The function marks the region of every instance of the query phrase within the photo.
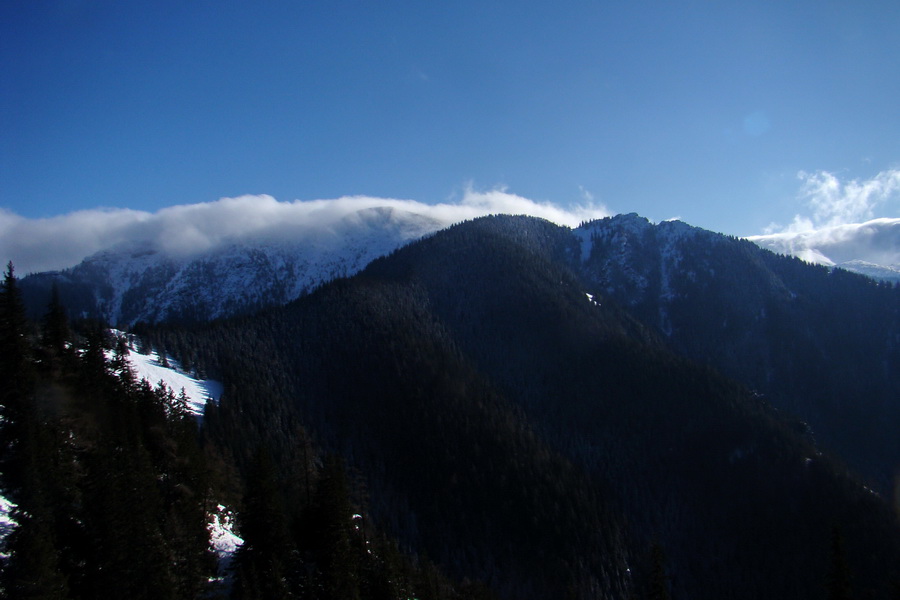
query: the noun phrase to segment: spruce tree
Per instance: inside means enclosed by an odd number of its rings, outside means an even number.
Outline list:
[[[651,545],[650,554],[651,570],[648,591],[648,600],[670,600],[668,582],[668,578],[665,571],[665,555],[661,545],[657,541]]]
[[[334,455],[326,458],[319,481],[316,497],[315,513],[318,523],[318,556],[326,599],[352,600],[359,597],[359,565],[351,542],[352,530],[352,515],[345,469],[342,460]]]
[[[67,579],[60,569],[58,555],[49,524],[43,516],[17,513],[19,525],[13,533],[9,542],[10,557],[9,563],[4,570],[1,593],[4,597],[25,600],[62,600],[70,597]]]
[[[835,525],[832,530],[830,562],[826,580],[827,600],[851,600],[852,594],[850,580],[850,572],[845,552],[843,535],[839,527]]]
[[[51,297],[42,324],[42,343],[47,352],[54,358],[63,355],[66,351],[66,345],[70,338],[71,334],[65,310],[61,303],[56,282],[54,282],[51,291]]]
[[[28,327],[24,306],[11,261],[7,266],[0,292],[0,383],[0,414],[3,418],[0,428],[0,464],[5,490],[13,495],[14,502],[16,488],[22,484],[23,473],[22,468],[25,458],[21,456],[21,442],[30,423],[35,418],[32,394],[35,381],[35,372],[31,356],[31,348],[28,338]]]
[[[291,547],[287,532],[289,531],[280,493],[277,487],[274,465],[268,452],[261,448],[257,453],[248,477],[243,509],[239,515],[240,534],[244,541],[235,558],[235,577],[234,597],[243,600],[259,598],[277,599],[290,597],[289,584]]]

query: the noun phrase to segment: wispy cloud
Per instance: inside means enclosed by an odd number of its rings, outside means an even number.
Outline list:
[[[89,255],[127,241],[146,242],[158,249],[173,254],[187,254],[205,251],[223,243],[253,238],[314,236],[333,229],[342,219],[361,210],[379,207],[386,207],[418,214],[435,220],[440,227],[489,214],[526,214],[544,218],[563,225],[576,226],[579,222],[610,215],[605,207],[591,203],[570,207],[535,201],[498,188],[481,191],[466,186],[459,200],[437,204],[428,204],[412,200],[357,196],[320,200],[281,202],[268,195],[249,195],[210,202],[164,208],[154,213],[124,209],[101,209],[80,211],[45,219],[28,219],[0,208],[0,259],[13,261],[19,274],[66,268],[76,264]]]
[[[900,265],[900,218],[879,218],[859,223],[849,223],[823,227],[801,231],[785,231],[756,236],[746,238],[775,252],[796,256],[811,263],[832,265],[859,260],[881,265]]]
[[[808,261],[823,264],[837,264],[853,260],[861,260],[884,265],[900,265],[900,173],[900,169],[890,169],[879,173],[870,179],[841,181],[837,175],[826,171],[811,173],[801,171],[798,176],[802,184],[798,195],[809,211],[805,214],[797,214],[788,226],[772,224],[766,230],[764,235],[750,236],[750,240],[778,252],[794,255]],[[875,215],[894,215],[888,217]]]
[[[797,214],[790,225],[783,227],[777,224],[771,224],[764,233],[795,232],[813,231],[822,228],[863,222],[873,219],[880,210],[888,211],[900,214],[900,169],[890,169],[879,173],[871,179],[866,180],[852,179],[844,183],[834,174],[827,171],[819,171],[814,173],[798,172],[798,178],[802,183],[799,196],[809,210],[809,214],[803,215]]]

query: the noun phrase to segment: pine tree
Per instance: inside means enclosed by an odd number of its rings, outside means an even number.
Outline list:
[[[19,525],[9,539],[10,560],[4,572],[2,591],[6,597],[24,600],[62,600],[69,597],[68,581],[59,568],[58,554],[49,525],[42,517],[17,513]]]
[[[850,580],[850,572],[846,557],[843,535],[839,527],[835,525],[832,530],[830,562],[826,582],[827,600],[850,600],[852,596]]]
[[[62,356],[66,351],[66,345],[70,338],[71,334],[65,310],[61,303],[57,285],[54,281],[51,291],[51,297],[47,308],[47,312],[42,323],[42,345],[52,357]]]
[[[234,592],[235,599],[247,600],[261,598],[276,600],[289,597],[289,561],[292,554],[287,532],[288,528],[280,493],[277,488],[274,465],[267,450],[259,449],[248,477],[243,509],[239,515],[240,533],[244,541],[235,558],[236,574]]]
[[[25,310],[11,261],[7,266],[0,294],[0,383],[0,408],[3,420],[0,430],[0,466],[6,491],[14,494],[17,487],[21,485],[24,474],[22,469],[25,459],[21,455],[21,442],[30,423],[35,418],[32,394],[35,381],[35,374],[28,337],[28,325],[25,315]]]
[[[654,542],[651,546],[650,553],[651,569],[648,592],[648,600],[669,600],[670,598],[668,583],[668,578],[665,571],[665,555],[661,546],[658,542]]]
[[[68,597],[68,584],[59,564],[59,555],[53,527],[54,522],[52,488],[57,476],[53,458],[57,453],[51,424],[39,412],[35,399],[37,376],[24,306],[11,263],[9,262],[0,291],[0,382],[0,400],[3,418],[0,441],[4,490],[17,505],[13,515],[18,525],[6,543],[10,558],[3,573],[2,587],[10,597],[55,599]]]
[[[352,515],[345,469],[342,460],[334,455],[326,458],[320,478],[316,495],[315,510],[318,527],[318,554],[325,596],[330,599],[352,600],[360,597],[358,564],[351,541],[352,531]]]

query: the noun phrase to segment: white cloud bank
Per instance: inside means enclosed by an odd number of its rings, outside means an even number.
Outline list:
[[[809,210],[809,215],[796,215],[788,226],[770,225],[764,234],[747,238],[777,252],[793,255],[813,263],[832,265],[855,261],[863,261],[885,266],[900,265],[900,168],[883,171],[868,180],[853,179],[844,183],[835,175],[824,170],[814,173],[799,172],[798,177],[802,183],[799,195]],[[875,218],[878,213],[899,216]]]
[[[189,254],[205,251],[223,243],[252,238],[314,235],[335,226],[348,215],[364,209],[386,207],[418,214],[435,220],[443,226],[489,214],[523,214],[541,217],[562,225],[577,226],[581,221],[610,216],[606,208],[592,203],[566,208],[554,204],[537,202],[508,192],[502,188],[479,192],[467,186],[459,202],[428,204],[417,201],[356,196],[323,200],[280,202],[268,195],[249,195],[204,203],[168,207],[154,213],[125,209],[100,209],[79,211],[50,218],[28,219],[0,208],[0,260],[13,262],[19,275],[74,266],[87,256],[127,241],[147,242],[156,248],[174,254]]]

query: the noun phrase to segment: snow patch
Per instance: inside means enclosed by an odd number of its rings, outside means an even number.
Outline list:
[[[223,392],[223,386],[220,382],[209,379],[199,379],[182,370],[178,361],[166,357],[165,367],[159,354],[154,351],[148,354],[142,354],[134,350],[134,337],[118,330],[111,330],[114,336],[125,336],[129,341],[129,353],[127,357],[128,364],[138,380],[145,380],[152,386],[157,386],[161,381],[178,396],[183,389],[188,401],[188,409],[191,414],[199,418],[203,416],[205,406],[208,401],[218,402]]]
[[[219,562],[219,570],[220,576],[226,571],[234,554],[243,543],[243,539],[236,535],[233,530],[234,526],[234,514],[223,505],[219,504],[214,512],[210,514],[210,520],[207,525],[210,542],[210,549],[216,556]]]
[[[161,381],[178,395],[183,389],[188,399],[189,412],[195,416],[202,417],[206,403],[211,400],[217,402],[222,395],[223,387],[219,381],[197,379],[180,370],[180,365],[172,359],[166,359],[170,367],[162,366],[160,358],[156,352],[146,355],[135,352],[130,352],[128,361],[138,380],[144,379],[154,386]]]
[[[11,515],[16,505],[11,502],[0,494],[0,561],[4,561],[10,556],[5,550],[6,541],[8,537],[13,531],[17,524],[13,519]]]
[[[243,544],[243,539],[236,535],[233,530],[234,526],[234,514],[223,505],[219,504],[214,511],[208,515],[207,530],[209,534],[209,548],[217,558],[217,572],[216,577],[211,579],[210,583],[215,583],[222,593],[222,597],[228,597],[233,582],[231,568],[235,553]]]
[[[581,262],[583,263],[587,261],[590,257],[593,245],[593,242],[591,238],[591,231],[584,227],[580,227],[573,230],[573,234],[580,243],[581,255]]]

